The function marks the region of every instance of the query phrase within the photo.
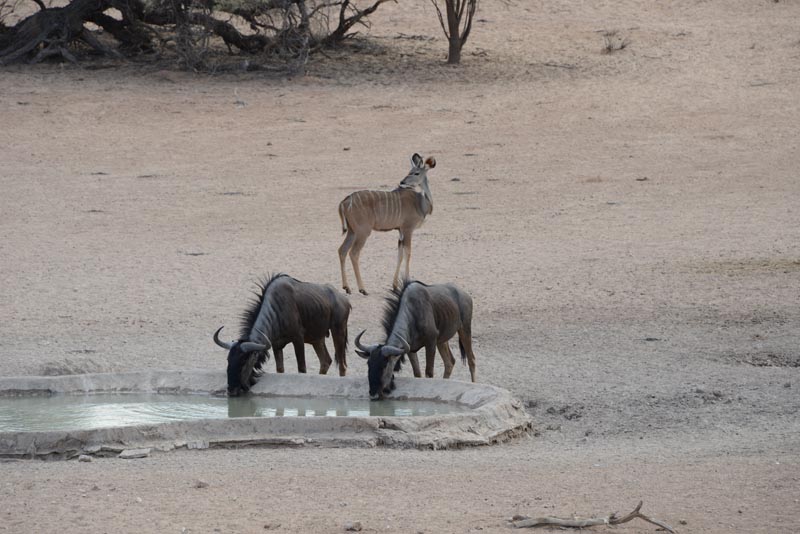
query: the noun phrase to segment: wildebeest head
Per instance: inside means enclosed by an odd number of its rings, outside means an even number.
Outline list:
[[[227,365],[228,395],[233,398],[249,391],[252,386],[256,384],[261,373],[261,368],[267,357],[267,351],[270,347],[268,340],[265,344],[241,340],[228,343],[219,339],[219,333],[224,327],[220,327],[213,336],[214,343],[228,351]]]
[[[380,344],[366,346],[361,344],[360,340],[365,331],[361,331],[355,339],[356,351],[359,356],[367,360],[368,368],[369,395],[371,400],[379,400],[395,389],[394,378],[394,372],[400,369],[402,355],[410,351],[410,346],[403,340],[405,346],[401,348]]]
[[[401,186],[410,187],[420,186],[424,190],[428,188],[427,181],[427,170],[428,170],[436,166],[436,158],[430,157],[423,161],[423,158],[416,152],[411,158],[412,167],[408,174],[401,182]],[[428,195],[430,195],[430,190],[424,192]]]

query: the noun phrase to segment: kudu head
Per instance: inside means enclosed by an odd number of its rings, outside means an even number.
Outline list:
[[[407,187],[411,188],[420,187],[428,196],[430,192],[428,188],[427,171],[436,166],[436,158],[430,157],[425,160],[416,152],[411,158],[412,167],[408,174],[400,183],[401,187]]]
[[[369,395],[371,400],[379,400],[395,389],[394,378],[394,372],[399,370],[402,356],[410,351],[410,347],[406,341],[402,340],[404,347],[401,348],[380,344],[366,346],[361,344],[361,338],[365,330],[355,337],[356,353],[362,358],[367,360],[368,368]]]
[[[213,335],[214,343],[228,351],[227,364],[227,389],[229,397],[235,397],[247,392],[258,380],[262,364],[266,361],[266,352],[270,347],[269,340],[264,344],[241,340],[230,342],[224,342],[219,339],[219,333],[224,327],[220,327]]]

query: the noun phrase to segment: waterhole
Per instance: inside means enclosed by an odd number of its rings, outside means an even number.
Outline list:
[[[94,394],[90,395],[69,395],[14,397],[0,397],[0,432],[92,430],[96,429],[191,420],[251,417],[325,417],[358,416],[426,416],[467,411],[466,407],[453,403],[417,400],[393,400],[371,401],[364,399],[282,397],[250,396],[233,398],[199,395],[119,394]]]
[[[185,449],[264,447],[347,447],[448,448],[498,443],[529,431],[532,423],[524,408],[509,392],[489,385],[438,379],[395,378],[397,388],[387,400],[370,402],[366,377],[351,377],[266,373],[245,397],[231,398],[216,395],[227,384],[224,370],[149,370],[123,373],[100,373],[52,376],[0,377],[0,458],[22,458],[69,459],[84,454],[112,455],[125,449],[148,448],[161,452]]]

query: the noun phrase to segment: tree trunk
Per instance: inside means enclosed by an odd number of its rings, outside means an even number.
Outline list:
[[[460,64],[462,44],[460,38],[456,36],[451,35],[449,39],[448,64]]]
[[[75,58],[67,51],[68,44],[76,40],[82,40],[94,48],[101,47],[103,52],[109,51],[84,31],[83,21],[109,7],[108,0],[75,0],[64,7],[50,8],[37,12],[21,21],[11,29],[11,34],[6,47],[0,51],[0,65],[8,64],[21,58],[36,54],[35,62],[52,55],[61,55],[71,61]]]
[[[455,0],[446,0],[446,10],[449,35],[449,41],[448,64],[460,64],[462,42],[459,28],[460,22],[456,9]]]

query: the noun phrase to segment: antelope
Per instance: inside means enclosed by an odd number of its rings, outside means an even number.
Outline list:
[[[349,295],[351,291],[345,270],[345,260],[349,252],[359,291],[362,295],[367,295],[360,273],[359,258],[361,250],[372,231],[399,231],[397,264],[393,280],[393,289],[400,286],[399,278],[400,268],[405,256],[405,278],[409,278],[412,236],[414,230],[422,225],[426,217],[432,213],[433,205],[426,172],[437,164],[432,156],[425,160],[416,152],[411,158],[412,167],[408,174],[393,191],[362,190],[352,193],[339,203],[338,211],[342,226],[342,233],[347,235],[338,250],[342,279],[342,287]]]
[[[394,372],[399,371],[407,353],[416,378],[421,376],[417,352],[425,347],[426,359],[425,377],[433,377],[435,354],[438,349],[445,366],[443,377],[449,379],[455,363],[455,359],[447,343],[457,332],[462,361],[468,364],[472,383],[476,380],[475,356],[472,348],[471,325],[473,309],[473,301],[467,293],[450,283],[430,285],[415,281],[406,280],[402,288],[395,288],[387,298],[382,320],[386,340],[384,344],[362,345],[361,339],[365,331],[361,331],[355,339],[356,353],[367,361],[370,400],[378,400],[394,390]]]
[[[285,274],[276,274],[259,284],[260,293],[251,301],[243,314],[239,339],[231,343],[220,340],[219,336],[222,326],[212,336],[216,344],[229,352],[227,369],[228,383],[228,395],[232,397],[248,392],[263,373],[263,366],[269,356],[270,348],[275,352],[276,369],[279,374],[284,372],[283,348],[289,343],[293,344],[299,373],[306,373],[304,342],[312,345],[320,362],[319,374],[326,374],[332,362],[325,344],[325,338],[332,334],[336,362],[341,376],[346,376],[347,325],[351,306],[347,298],[330,286],[299,281]]]

